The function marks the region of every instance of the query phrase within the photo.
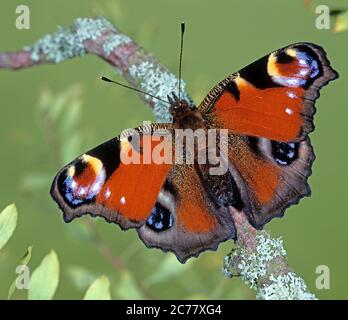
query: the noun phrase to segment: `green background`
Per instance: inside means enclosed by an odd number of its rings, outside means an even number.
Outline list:
[[[0,70],[1,111],[0,116],[0,139],[1,143],[0,174],[1,180],[0,209],[15,201],[19,212],[19,224],[13,237],[0,254],[0,298],[5,298],[9,287],[15,276],[15,267],[29,245],[34,245],[33,256],[29,266],[34,269],[51,248],[57,251],[61,266],[61,279],[55,298],[80,299],[93,279],[104,273],[110,278],[113,298],[136,298],[142,296],[141,290],[132,285],[136,280],[145,290],[145,296],[155,298],[197,298],[252,299],[256,296],[239,278],[226,279],[220,271],[223,259],[233,245],[231,241],[220,245],[218,252],[207,252],[184,267],[159,250],[147,249],[138,239],[135,231],[123,232],[115,225],[105,223],[102,219],[83,218],[70,224],[65,224],[58,209],[49,196],[50,181],[63,164],[62,157],[74,157],[116,135],[123,129],[139,125],[144,120],[154,120],[152,113],[133,92],[101,82],[97,78],[102,74],[121,80],[109,65],[94,56],[86,56],[55,65],[39,66],[19,71]],[[347,105],[347,67],[348,31],[336,34],[329,30],[315,29],[315,5],[307,7],[302,0],[232,1],[167,0],[127,1],[106,0],[102,1],[24,1],[2,0],[0,4],[0,51],[16,50],[31,44],[44,35],[56,31],[58,25],[70,26],[76,17],[105,16],[116,26],[156,56],[173,72],[177,71],[180,22],[185,20],[187,28],[185,42],[183,74],[189,92],[198,104],[211,87],[226,76],[271,51],[293,42],[308,41],[317,43],[325,48],[334,67],[340,74],[340,79],[322,89],[315,118],[316,130],[311,136],[317,157],[310,180],[313,196],[288,209],[283,219],[275,219],[265,227],[274,235],[283,237],[290,264],[305,280],[310,290],[322,299],[348,299],[347,260],[347,147],[348,110]],[[58,96],[64,109],[80,102],[80,112],[68,134],[56,136],[56,128],[46,120],[42,107],[55,103]],[[125,265],[126,271],[117,271],[101,253],[101,245],[91,238],[88,228],[95,228],[102,240]],[[31,12],[31,30],[16,30],[15,25],[15,7],[20,4],[29,5]],[[330,269],[330,290],[318,290],[315,285],[317,265],[327,265]],[[332,8],[342,7],[342,1],[327,1]],[[25,298],[26,292],[16,292],[14,298]],[[61,119],[57,122],[61,128],[65,121]],[[48,91],[53,95],[47,103]]]

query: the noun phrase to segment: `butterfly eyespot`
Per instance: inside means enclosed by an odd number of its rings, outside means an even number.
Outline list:
[[[148,227],[157,232],[160,232],[169,229],[173,226],[173,217],[169,210],[158,203],[157,202],[152,210],[150,217],[148,218],[146,223]]]
[[[268,72],[272,79],[275,83],[282,86],[298,88],[299,87],[306,87],[311,84],[314,79],[320,74],[319,60],[315,53],[309,48],[305,46],[298,46],[273,53],[269,56],[268,63]]]
[[[84,155],[72,165],[62,172],[58,179],[58,187],[61,194],[66,200],[68,204],[74,207],[87,203],[93,200],[94,198],[101,190],[106,178],[105,170],[100,160],[94,157],[88,155]]]
[[[297,143],[284,143],[280,142],[272,141],[272,154],[276,162],[281,165],[286,166],[284,165],[289,165],[294,161],[296,160],[298,156],[298,152],[299,144]]]

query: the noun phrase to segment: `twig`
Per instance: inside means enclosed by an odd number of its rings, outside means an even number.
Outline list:
[[[175,75],[169,72],[154,56],[147,52],[127,36],[123,34],[104,18],[78,18],[70,29],[60,28],[57,32],[45,36],[30,47],[26,47],[23,51],[0,53],[0,68],[12,69],[16,70],[46,63],[59,63],[65,60],[89,53],[96,55],[112,65],[131,85],[158,97],[166,99],[167,95],[176,90],[178,81]],[[223,271],[227,276],[240,275],[246,283],[256,290],[256,296],[260,299],[315,299],[314,295],[308,292],[304,281],[291,270],[287,263],[286,254],[282,244],[282,240],[273,238],[265,231],[257,231],[251,226],[243,213],[231,208],[231,214],[236,225],[238,238],[235,248],[225,259]],[[172,120],[168,110],[167,104],[147,96],[140,97],[152,108],[159,122],[168,122]],[[122,270],[123,266],[112,254],[110,248],[101,244],[99,250],[113,264],[116,269]],[[181,95],[193,105],[192,101],[185,89],[185,85],[182,81]]]
[[[24,47],[22,51],[0,53],[0,68],[17,70],[43,64],[54,63],[60,63],[68,59],[81,56],[88,53],[96,55],[104,60],[114,67],[131,85],[151,94],[167,100],[167,95],[177,91],[177,78],[151,54],[142,48],[130,38],[119,31],[108,21],[104,18],[77,18],[70,28],[59,27],[55,33],[46,35],[31,46]],[[149,96],[140,95],[141,99],[153,108],[159,122],[171,122],[172,117],[167,111],[168,105]],[[190,97],[185,93],[183,97],[191,102]],[[182,82],[182,91],[186,85]]]
[[[298,276],[288,265],[286,253],[281,238],[272,238],[270,234],[263,230],[259,231],[253,228],[249,223],[244,213],[240,212],[233,208],[229,208],[236,226],[238,237],[235,248],[229,255],[225,257],[223,272],[227,277],[240,276],[252,289],[256,290],[256,299],[279,300],[312,300],[316,299],[314,294],[309,293],[306,285],[303,279]]]

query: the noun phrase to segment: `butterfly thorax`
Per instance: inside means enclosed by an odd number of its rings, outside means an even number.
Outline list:
[[[179,101],[171,101],[170,112],[173,117],[174,128],[179,129],[190,129],[195,130],[206,127],[204,119],[201,113],[197,108],[193,108],[189,105],[187,101],[183,100]]]

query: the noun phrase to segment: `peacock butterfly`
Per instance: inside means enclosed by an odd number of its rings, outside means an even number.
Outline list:
[[[319,96],[319,89],[339,75],[331,68],[324,49],[312,43],[295,43],[273,52],[237,72],[230,75],[215,86],[198,107],[192,109],[185,100],[169,97],[170,111],[173,116],[173,123],[145,125],[125,132],[77,158],[60,170],[52,183],[51,194],[63,212],[66,223],[85,214],[104,217],[106,221],[116,223],[123,229],[136,228],[139,236],[146,246],[173,252],[182,264],[189,258],[207,250],[215,250],[221,242],[237,237],[233,219],[229,212],[229,206],[244,211],[253,227],[260,229],[272,218],[282,216],[286,208],[299,202],[301,198],[311,193],[307,180],[311,173],[314,154],[308,134],[314,129],[313,120],[316,100]],[[175,139],[166,139],[175,136],[177,131],[182,129],[203,130],[227,130],[227,169],[221,174],[211,174],[212,164],[198,162],[195,157],[200,152],[209,153],[209,147],[197,148],[197,142],[193,142],[195,160],[189,163],[182,161],[156,163],[152,161],[145,161],[145,146],[147,138],[157,136],[156,143],[150,146],[150,152],[161,144],[177,151]],[[130,154],[138,156],[139,163],[126,163],[121,159]],[[184,145],[184,158],[187,159],[187,145]]]

